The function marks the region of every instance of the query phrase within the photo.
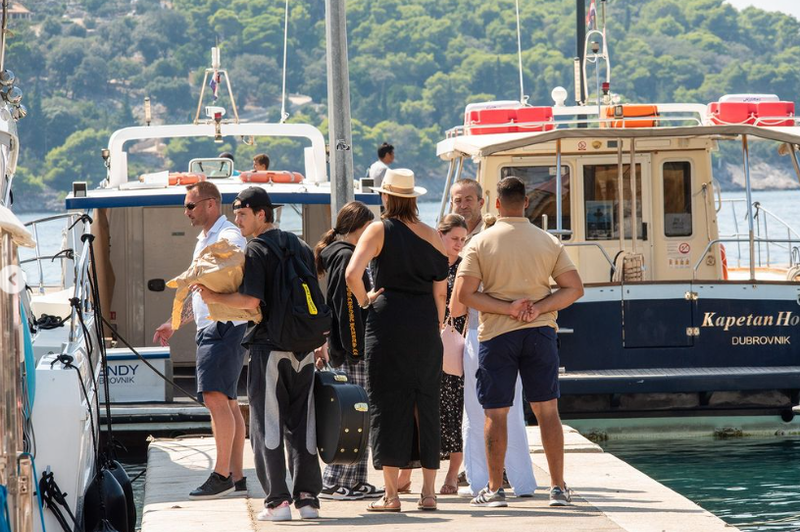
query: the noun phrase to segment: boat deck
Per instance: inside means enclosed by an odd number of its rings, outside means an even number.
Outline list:
[[[468,499],[453,495],[439,497],[439,511],[423,512],[416,509],[417,494],[401,496],[403,512],[398,514],[375,514],[366,512],[366,501],[322,501],[321,518],[305,524],[298,520],[282,524],[287,526],[310,525],[316,530],[345,530],[349,527],[368,526],[370,530],[442,531],[472,529],[509,532],[557,530],[632,531],[730,531],[735,529],[680,495],[662,485],[588,441],[571,428],[565,426],[566,458],[566,477],[575,491],[574,507],[548,507],[547,490],[539,488],[533,498],[510,498],[508,508],[472,508]],[[277,524],[257,521],[256,516],[262,510],[264,494],[256,478],[249,443],[245,448],[245,465],[249,491],[246,497],[232,497],[208,501],[189,501],[187,493],[206,479],[214,460],[214,442],[210,437],[153,441],[149,447],[142,532],[194,532],[198,530],[212,530],[216,532],[265,531]],[[549,478],[537,427],[528,427],[532,462],[540,486],[548,486]],[[382,485],[380,472],[369,468],[370,482]],[[421,471],[415,469],[411,483],[415,491],[421,484]]]

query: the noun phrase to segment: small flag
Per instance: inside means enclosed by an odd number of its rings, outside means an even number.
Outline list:
[[[590,6],[586,18],[586,25],[588,29],[596,29],[596,19],[597,13],[595,0],[591,0]]]
[[[215,72],[212,76],[209,85],[212,91],[214,101],[218,100],[218,93],[219,85],[221,81],[220,72]]]

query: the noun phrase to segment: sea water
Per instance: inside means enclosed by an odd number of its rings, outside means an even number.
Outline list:
[[[800,436],[777,436],[772,438],[741,438],[729,439],[701,438],[666,440],[612,440],[601,444],[606,452],[613,454],[649,476],[681,494],[730,524],[743,530],[800,531]]]

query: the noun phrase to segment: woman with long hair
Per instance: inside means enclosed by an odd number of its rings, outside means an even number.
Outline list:
[[[369,505],[368,510],[399,512],[398,477],[400,469],[423,467],[423,482],[418,508],[424,510],[436,510],[435,479],[440,460],[439,399],[442,365],[442,347],[440,329],[445,315],[448,263],[443,244],[437,231],[419,220],[416,198],[426,192],[424,188],[414,186],[414,173],[406,169],[388,169],[381,185],[375,189],[381,195],[385,208],[381,221],[371,224],[359,241],[346,273],[347,283],[362,308],[369,308],[366,331],[366,348],[370,406],[371,436],[374,467],[383,470],[385,493],[384,498]],[[362,278],[368,263],[373,260],[375,289],[369,292]]]
[[[448,374],[443,372],[441,382],[440,411],[441,437],[441,460],[449,460],[448,471],[439,494],[456,494],[458,490],[458,473],[463,460],[462,421],[464,409],[464,377]],[[464,246],[468,235],[468,228],[465,218],[458,214],[452,213],[445,216],[438,225],[437,229],[442,239],[448,257],[449,267],[447,282],[447,306],[445,319],[450,321],[456,331],[463,334],[466,323],[467,307],[451,297],[458,267],[461,261],[460,253]]]
[[[318,365],[327,360],[334,367],[342,369],[350,382],[362,386],[365,390],[369,390],[364,360],[364,341],[366,310],[360,308],[345,280],[345,272],[360,238],[374,217],[373,212],[361,202],[355,201],[346,204],[338,213],[335,226],[324,234],[314,250],[318,276],[327,275],[327,302],[332,311],[332,328],[326,345],[317,353]],[[339,500],[353,500],[383,496],[383,491],[367,482],[367,469],[368,453],[364,453],[362,459],[354,465],[328,465],[323,474],[323,487],[319,498]],[[365,271],[363,278],[365,284],[370,283]]]

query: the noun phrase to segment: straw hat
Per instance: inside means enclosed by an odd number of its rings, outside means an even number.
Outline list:
[[[409,169],[392,169],[387,169],[380,187],[372,187],[373,191],[405,198],[415,198],[425,194],[428,191],[424,188],[414,186],[415,178],[413,171]]]

